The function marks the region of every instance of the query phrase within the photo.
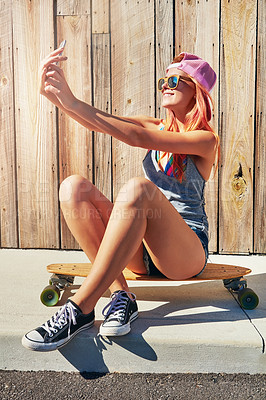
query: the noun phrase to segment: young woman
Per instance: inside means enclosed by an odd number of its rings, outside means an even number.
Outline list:
[[[204,188],[211,172],[219,145],[218,138],[209,124],[211,117],[210,97],[209,93],[216,81],[216,74],[207,62],[196,56],[188,53],[180,53],[167,68],[165,77],[159,80],[158,87],[162,94],[162,106],[166,108],[167,115],[166,120],[142,116],[126,118],[107,114],[81,101],[74,96],[65,79],[63,71],[56,63],[68,59],[61,55],[62,49],[58,48],[42,62],[40,84],[40,92],[64,112],[89,129],[106,133],[132,146],[149,149],[142,165],[146,176],[132,179],[121,188],[114,205],[87,179],[78,175],[70,176],[62,182],[59,195],[62,210],[69,228],[81,247],[93,264],[91,272],[74,296],[48,321],[23,337],[22,344],[31,350],[50,351],[63,346],[79,332],[92,326],[94,322],[94,307],[108,287],[111,291],[111,301],[104,310],[105,319],[100,328],[100,335],[118,336],[127,334],[131,329],[130,324],[139,316],[135,295],[130,293],[122,271],[126,267],[139,274],[163,274],[171,279],[182,280],[201,273],[205,267],[208,255],[208,223],[204,208]]]

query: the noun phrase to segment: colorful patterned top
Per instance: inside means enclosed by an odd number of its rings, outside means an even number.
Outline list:
[[[169,176],[178,178],[178,168],[176,167],[174,172],[173,168],[173,164],[174,160],[173,157],[173,153],[165,152],[157,150],[156,150],[155,154],[155,158],[157,162],[159,167],[165,174]],[[185,155],[179,155],[179,157],[181,157],[182,163],[182,167],[183,173],[186,169],[187,165],[187,156]],[[162,122],[160,125],[160,130],[164,130],[165,125]]]

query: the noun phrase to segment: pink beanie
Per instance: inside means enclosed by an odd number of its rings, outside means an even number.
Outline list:
[[[177,68],[183,71],[193,78],[209,92],[214,87],[216,80],[216,74],[209,64],[205,61],[199,57],[190,53],[182,52],[176,58],[177,62],[171,64],[167,67],[166,72],[171,68]]]

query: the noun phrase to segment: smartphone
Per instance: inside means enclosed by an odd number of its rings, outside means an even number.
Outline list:
[[[65,49],[64,48],[66,44],[66,40],[64,40],[60,43],[59,48]],[[62,52],[57,55],[61,56],[63,52]],[[56,65],[58,65],[58,62],[56,62]]]
[[[59,48],[65,49],[64,48],[66,44],[66,40],[64,40],[60,43]],[[59,56],[63,55],[62,54],[62,53],[63,52],[59,53]]]

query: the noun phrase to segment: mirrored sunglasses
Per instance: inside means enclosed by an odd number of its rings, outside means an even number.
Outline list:
[[[178,75],[172,75],[172,76],[161,78],[158,81],[158,90],[161,91],[162,91],[164,83],[166,82],[168,87],[168,88],[173,89],[177,88],[179,81],[180,80],[189,81],[193,82],[192,81],[190,78]]]

